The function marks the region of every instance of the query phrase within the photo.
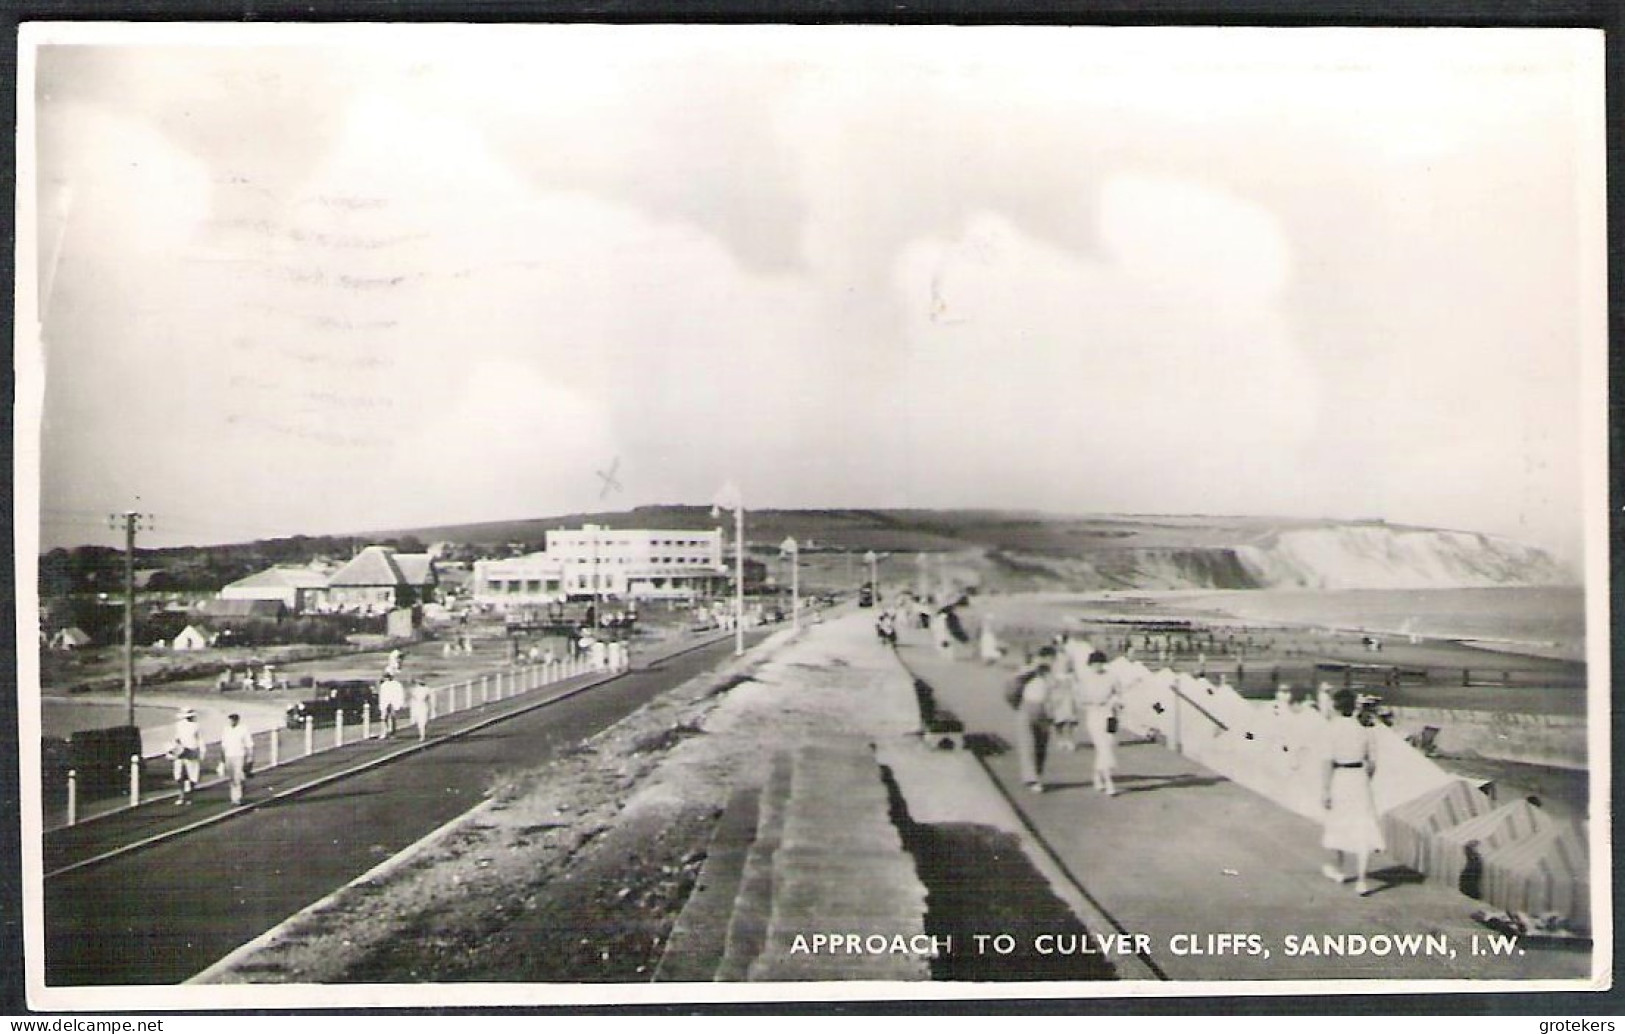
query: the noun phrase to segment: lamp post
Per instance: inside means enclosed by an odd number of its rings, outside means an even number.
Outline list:
[[[788,556],[791,562],[792,580],[792,630],[799,630],[799,563],[798,544],[794,537],[787,537],[781,545],[781,553]]]
[[[736,657],[743,654],[744,577],[743,559],[744,551],[744,511],[741,491],[730,481],[719,493],[713,504],[713,516],[717,515],[719,509],[732,509],[735,519],[735,599],[734,616]]]
[[[877,569],[878,556],[873,550],[866,552],[864,559],[870,567],[870,589],[873,599],[879,600],[879,591]]]

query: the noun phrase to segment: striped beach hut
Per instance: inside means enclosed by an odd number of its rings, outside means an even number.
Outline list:
[[[1492,800],[1466,780],[1457,779],[1445,785],[1431,789],[1383,814],[1382,825],[1387,846],[1386,853],[1393,862],[1420,872],[1424,871],[1425,844],[1430,837],[1495,809]]]
[[[1469,849],[1481,862],[1493,854],[1550,828],[1554,824],[1540,809],[1524,800],[1517,800],[1434,834],[1424,841],[1422,870],[1429,881],[1460,887],[1471,862]]]
[[[1564,917],[1572,929],[1590,932],[1589,862],[1586,838],[1582,829],[1574,824],[1555,824],[1485,857],[1482,899],[1504,910],[1538,915],[1555,913]]]

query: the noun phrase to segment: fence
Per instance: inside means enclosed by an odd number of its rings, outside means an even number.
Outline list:
[[[523,663],[430,689],[428,698],[430,722],[503,701],[582,675],[626,670],[627,656],[623,651],[599,666],[586,657],[535,664]],[[145,800],[174,796],[166,757],[146,758],[130,756],[128,787],[120,786],[109,793],[106,784],[89,785],[74,768],[67,770],[63,784],[43,784],[52,798],[45,802],[45,824],[48,829],[74,825],[94,814],[101,815],[139,806]],[[320,727],[308,715],[300,729],[278,727],[253,734],[255,771],[262,772],[293,760],[366,742],[381,733],[381,718],[368,703],[359,723],[347,723],[342,709],[335,713],[333,725]],[[223,757],[218,741],[206,745],[205,764],[210,765]],[[150,764],[158,767],[156,779],[147,770]],[[153,792],[153,784],[163,785],[164,791]],[[215,785],[207,779],[212,773],[205,771],[205,785]]]

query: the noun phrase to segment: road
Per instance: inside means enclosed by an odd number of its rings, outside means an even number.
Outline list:
[[[46,879],[44,890],[46,984],[53,986],[168,984],[186,980],[243,943],[358,876],[483,800],[496,772],[545,764],[561,750],[612,724],[662,692],[712,668],[733,654],[730,639],[644,667],[581,693],[294,796],[270,802],[183,835]],[[130,829],[110,825],[98,833],[80,826],[73,848],[47,846],[47,871],[133,836]],[[160,823],[177,824],[182,808],[163,814],[143,807],[142,832]],[[227,806],[211,799],[184,810],[186,821],[195,821]]]

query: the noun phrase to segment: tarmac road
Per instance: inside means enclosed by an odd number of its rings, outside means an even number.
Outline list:
[[[243,943],[358,876],[481,801],[497,772],[533,767],[623,717],[662,692],[714,667],[732,654],[732,638],[639,669],[584,692],[290,798],[274,801],[175,838],[47,879],[44,886],[45,976],[48,986],[168,984],[183,982]],[[194,820],[227,806],[211,799],[180,810],[166,803],[151,806]]]

